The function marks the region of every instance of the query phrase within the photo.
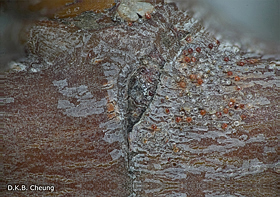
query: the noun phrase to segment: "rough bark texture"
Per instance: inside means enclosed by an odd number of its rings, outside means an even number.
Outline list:
[[[182,12],[170,5],[157,5],[150,19],[130,25],[118,22],[111,22],[107,16],[102,16],[94,30],[85,30],[75,27],[75,21],[42,21],[33,25],[28,34],[29,38],[27,45],[28,57],[20,62],[13,63],[13,70],[6,74],[4,107],[5,113],[3,171],[5,187],[9,184],[20,184],[55,185],[55,191],[9,191],[5,188],[3,196],[43,196],[47,195],[76,196],[253,196],[277,196],[280,165],[278,156],[279,150],[277,117],[279,94],[279,59],[239,50],[242,46],[233,46],[230,42],[217,40],[186,12]]]

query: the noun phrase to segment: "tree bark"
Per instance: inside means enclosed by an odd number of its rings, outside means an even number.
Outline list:
[[[278,196],[277,179],[279,175],[279,126],[277,120],[279,93],[279,59],[247,51],[224,40],[219,41],[205,30],[201,24],[185,12],[179,11],[175,6],[157,4],[149,19],[133,23],[111,21],[112,15],[100,14],[95,20],[95,25],[91,26],[82,21],[97,15],[93,13],[74,19],[38,21],[28,31],[27,58],[10,64],[11,70],[5,75],[4,124],[4,186],[4,196],[18,195],[23,196],[31,195],[38,196],[47,195],[52,191],[33,191],[29,189],[32,184],[56,187],[53,194],[64,196],[173,196],[220,196],[224,195],[249,196]],[[8,185],[27,185],[28,191],[7,191]]]

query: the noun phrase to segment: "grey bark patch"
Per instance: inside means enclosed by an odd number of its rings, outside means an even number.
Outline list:
[[[150,104],[155,94],[160,76],[160,74],[159,70],[160,66],[153,61],[152,61],[145,59],[141,62],[144,63],[134,72],[130,78],[128,86],[128,132],[131,132],[133,127],[141,118],[143,114],[146,110]]]

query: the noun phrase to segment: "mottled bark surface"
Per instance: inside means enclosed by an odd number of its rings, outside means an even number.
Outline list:
[[[119,22],[113,22],[103,16],[92,30],[85,30],[75,27],[75,21],[42,21],[33,25],[28,34],[29,39],[27,45],[28,57],[20,62],[10,64],[15,68],[6,74],[4,108],[5,114],[3,172],[4,196],[41,196],[52,195],[71,196],[239,196],[277,196],[277,182],[279,178],[279,126],[277,122],[279,82],[279,59],[241,50],[242,46],[235,46],[226,41],[218,41],[186,12],[182,12],[169,5],[157,5],[151,18],[131,25]],[[44,185],[55,185],[55,191],[7,191],[7,184]]]
[[[116,94],[111,86],[113,82],[110,70],[106,69],[104,64],[94,64],[88,63],[91,59],[83,56],[81,50],[72,45],[66,40],[74,38],[81,44],[82,38],[76,38],[75,32],[67,32],[69,36],[62,37],[64,26],[60,27],[47,23],[42,23],[36,25],[31,31],[34,36],[30,38],[38,44],[36,49],[31,43],[30,49],[34,49],[39,58],[28,67],[26,71],[8,74],[7,79],[5,93],[10,98],[11,103],[5,105],[6,116],[4,136],[5,144],[4,170],[5,184],[26,184],[51,185],[55,186],[55,195],[92,196],[129,196],[131,185],[127,171],[127,165],[124,159],[125,153],[123,147],[124,138],[122,132],[123,130],[114,108],[114,99]],[[27,192],[19,192],[15,195],[30,195],[41,196],[49,193],[29,191]],[[62,42],[70,49],[63,48],[62,44],[55,48],[53,44]],[[45,67],[46,60],[52,63],[49,68]],[[96,44],[92,38],[91,48]],[[53,40],[48,38],[54,34]],[[10,191],[5,194],[10,197]],[[47,34],[43,29],[48,28]],[[109,60],[105,64],[110,65]]]

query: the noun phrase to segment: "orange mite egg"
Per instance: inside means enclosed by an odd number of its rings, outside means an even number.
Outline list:
[[[108,113],[109,112],[113,112],[114,110],[114,105],[111,103],[110,102],[107,106]]]
[[[220,45],[220,41],[218,40],[216,40],[217,45]]]
[[[192,80],[195,80],[196,79],[196,75],[192,74],[188,77]]]
[[[151,124],[151,129],[155,131],[157,128],[157,126],[153,124],[152,126]]]
[[[201,110],[200,113],[203,117],[206,113],[206,110]]]
[[[195,56],[194,58],[193,56],[191,59],[192,62],[195,62],[196,60]]]
[[[246,119],[246,115],[242,114],[241,117],[242,120]]]
[[[167,108],[166,107],[165,111],[168,115],[170,112],[171,111]]]
[[[225,123],[223,123],[221,127],[223,128],[221,129],[226,129],[228,125]]]
[[[208,46],[209,49],[212,49],[213,48],[213,44],[211,42]]]
[[[178,123],[182,120],[181,119],[180,117],[176,117],[175,121]]]
[[[202,85],[203,81],[200,77],[197,81],[198,84],[201,85]]]
[[[174,147],[173,150],[173,151],[177,153],[179,150],[179,148],[178,147]]]
[[[218,118],[222,117],[222,113],[220,112],[216,112],[216,114],[217,118]]]
[[[185,62],[189,63],[191,60],[187,55],[184,59],[185,61]]]
[[[245,63],[241,61],[241,62],[238,63],[239,66],[244,66],[245,64]]]
[[[201,48],[199,47],[197,47],[196,50],[199,54],[201,52]]]
[[[241,88],[240,86],[236,86],[236,88],[234,88],[238,91],[242,89]]]
[[[234,106],[234,102],[230,101],[228,104],[228,106],[232,108]]]
[[[187,117],[186,120],[186,121],[190,123],[192,120],[192,118],[191,117]]]
[[[146,13],[145,16],[146,19],[151,19],[151,14],[150,13]]]
[[[227,114],[229,112],[228,108],[224,108],[223,111],[223,113]]]
[[[228,62],[230,60],[228,59],[230,58],[226,57],[225,56],[224,61]]]
[[[181,88],[186,88],[186,82],[182,81],[181,82],[180,80],[179,85]]]
[[[191,53],[189,54],[193,53],[193,49],[191,48],[189,48],[188,51],[188,53]]]
[[[228,71],[227,74],[228,76],[232,76],[233,75],[232,71]]]
[[[235,81],[240,81],[240,77],[236,76],[234,78]]]
[[[187,36],[189,37],[186,37],[186,41],[189,42],[193,41],[192,40],[191,37]]]

